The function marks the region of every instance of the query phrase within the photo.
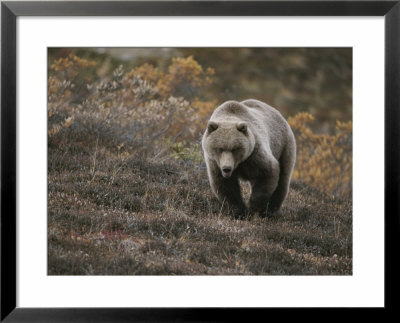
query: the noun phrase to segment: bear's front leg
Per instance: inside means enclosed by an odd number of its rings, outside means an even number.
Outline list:
[[[246,207],[244,203],[242,198],[241,193],[239,182],[237,176],[233,175],[229,178],[224,178],[219,174],[214,174],[216,175],[210,178],[211,186],[214,193],[217,196],[221,203],[227,203],[231,209],[235,218],[243,219],[246,215]]]
[[[252,184],[252,190],[249,202],[249,212],[252,214],[258,213],[261,217],[265,217],[267,214],[267,210],[270,199],[278,184],[279,176],[271,176],[267,178],[262,178],[255,180]]]

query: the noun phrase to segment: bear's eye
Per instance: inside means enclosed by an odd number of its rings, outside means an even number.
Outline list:
[[[220,154],[224,151],[223,150],[222,148],[217,148],[217,153]]]

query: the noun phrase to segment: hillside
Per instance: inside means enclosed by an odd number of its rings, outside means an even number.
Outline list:
[[[139,63],[131,62],[114,66],[118,61],[106,54],[97,55],[88,49],[49,49],[47,115],[48,119],[48,271],[51,275],[352,275],[352,132],[351,109],[351,49],[280,49],[260,50],[240,49],[192,49],[183,56],[165,57],[154,48],[153,53],[161,55],[157,59],[149,57]],[[220,101],[238,98],[245,95],[264,100],[281,111],[294,132],[297,148],[297,157],[290,191],[281,217],[262,219],[257,217],[241,220],[233,219],[226,204],[221,206],[211,192],[199,142],[208,120]],[[202,58],[208,53],[216,59],[199,64],[195,56]],[[245,62],[254,60],[265,65],[256,71],[254,65]],[[236,81],[228,71],[235,68],[241,77]],[[259,79],[265,76],[267,83],[254,82],[253,76]],[[249,196],[249,188],[243,184],[243,196]]]
[[[48,274],[55,275],[260,275],[352,275],[352,201],[335,199],[298,182],[292,183],[289,195],[284,205],[282,217],[274,219],[253,218],[244,220],[234,220],[225,206],[221,206],[210,191],[205,169],[193,166],[187,166],[171,161],[163,163],[151,163],[134,158],[117,165],[120,169],[114,177],[107,159],[96,160],[96,169],[91,174],[92,159],[70,160],[58,162],[57,169],[49,169],[48,232]]]

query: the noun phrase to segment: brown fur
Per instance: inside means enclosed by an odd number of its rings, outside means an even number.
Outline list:
[[[296,145],[293,133],[288,123],[276,109],[260,101],[251,99],[242,102],[232,101],[225,102],[215,110],[210,119],[202,140],[202,146],[207,167],[209,180],[212,190],[221,202],[228,202],[237,217],[244,217],[246,213],[258,213],[262,216],[279,214],[283,202],[288,192],[290,180],[296,157]],[[244,202],[240,190],[239,179],[249,181],[252,189],[247,208]]]

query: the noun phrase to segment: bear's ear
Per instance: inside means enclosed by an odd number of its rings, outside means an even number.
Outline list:
[[[244,122],[239,122],[241,123],[237,123],[236,128],[237,126],[237,130],[243,133],[247,133],[247,124]]]
[[[208,132],[210,133],[214,131],[218,128],[218,124],[217,123],[213,121],[209,121],[207,127]]]

